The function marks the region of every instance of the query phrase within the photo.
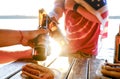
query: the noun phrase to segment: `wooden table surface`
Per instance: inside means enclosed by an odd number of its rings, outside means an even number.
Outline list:
[[[46,60],[42,62],[36,62],[39,64],[52,69],[56,74],[55,79],[112,79],[107,77],[106,77],[101,74],[100,71],[101,66],[103,62],[103,60],[97,59],[83,59],[73,58],[72,62],[70,63],[68,59],[68,57],[64,57],[60,56],[61,57],[48,57],[47,60]],[[21,75],[21,70],[22,66],[28,63],[34,63],[30,61],[16,61],[9,64],[5,65],[4,66],[0,68],[0,79],[22,79],[20,73]]]

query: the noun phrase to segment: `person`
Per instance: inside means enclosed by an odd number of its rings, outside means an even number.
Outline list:
[[[32,40],[37,38],[37,36],[41,34],[45,34],[49,32],[48,31],[43,29],[35,30],[28,30],[30,31],[26,30],[22,31],[18,30],[2,29],[0,29],[0,47],[4,47],[16,45],[20,44],[24,46],[28,46],[31,48],[27,50],[10,51],[4,50],[0,50],[0,63],[6,63],[12,61],[14,61],[20,59],[32,58],[32,49],[34,46],[34,42]]]
[[[54,6],[53,10],[49,12],[49,16],[51,17],[55,17],[57,21],[58,20],[62,17],[63,17],[63,12],[64,14],[65,21],[64,22],[65,27],[66,37],[69,42],[69,49],[66,51],[68,51],[70,56],[78,57],[79,58],[83,57],[84,58],[96,58],[96,57],[98,53],[98,40],[101,33],[101,26],[105,24],[102,20],[104,19],[98,19],[100,18],[96,16],[100,14],[96,14],[95,16],[95,9],[98,10],[98,8],[100,8],[105,4],[106,0],[102,1],[104,0],[99,1],[91,0],[91,2],[87,0],[55,0],[54,5]],[[95,7],[94,11],[90,6],[87,5],[86,7],[86,3],[90,3],[90,5],[93,5],[94,9]],[[104,13],[104,18],[107,18],[107,11],[105,15]],[[98,3],[100,3],[103,2],[102,6]],[[90,10],[88,9],[90,8]],[[97,6],[94,6],[95,5]]]

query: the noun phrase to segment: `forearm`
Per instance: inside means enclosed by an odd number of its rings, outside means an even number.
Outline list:
[[[88,11],[83,7],[81,6],[79,6],[77,10],[78,14],[79,13],[86,18],[91,21],[93,21],[99,23],[100,23],[100,22],[95,15],[94,15]]]
[[[19,31],[13,30],[0,30],[0,47],[14,45],[19,44],[21,39],[21,35]]]
[[[1,29],[0,32],[0,47],[9,46],[14,45],[21,44],[25,46],[30,46],[28,42],[28,41],[33,39],[34,38],[40,33],[44,33],[43,30],[38,31],[40,30],[35,31],[37,30],[28,31],[28,30],[25,31],[13,30]]]
[[[58,21],[62,16],[64,11],[64,0],[55,0],[54,4],[54,8],[53,9],[49,14],[51,17],[55,17]]]
[[[79,3],[79,5],[76,11],[77,12],[86,18],[92,21],[92,20],[98,22],[100,21],[96,18],[96,16],[91,13],[87,10],[81,5]],[[65,3],[65,9],[72,10],[73,10],[73,8],[76,3],[74,0],[66,0]]]
[[[1,60],[0,58],[0,64],[9,62],[18,60],[18,59],[31,58],[32,58],[32,49],[27,49],[29,50],[19,51],[8,51],[0,50],[0,56]]]

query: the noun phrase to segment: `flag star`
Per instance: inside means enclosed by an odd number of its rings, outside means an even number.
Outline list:
[[[90,6],[96,10],[100,9],[101,8],[105,5],[106,5],[106,0],[82,0],[84,1],[90,5]]]
[[[106,3],[106,0],[103,0],[104,3]]]
[[[100,7],[100,4],[97,4],[97,7]]]
[[[97,0],[99,2],[102,0]]]
[[[94,0],[91,0],[91,2],[94,2]]]

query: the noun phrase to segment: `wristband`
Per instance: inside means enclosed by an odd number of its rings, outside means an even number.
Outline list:
[[[76,11],[77,11],[77,10],[79,6],[78,2],[77,4],[76,2],[74,6],[73,5],[73,10]]]
[[[20,39],[20,43],[22,44],[23,39],[23,35],[21,31],[19,31],[20,33],[21,38]]]

